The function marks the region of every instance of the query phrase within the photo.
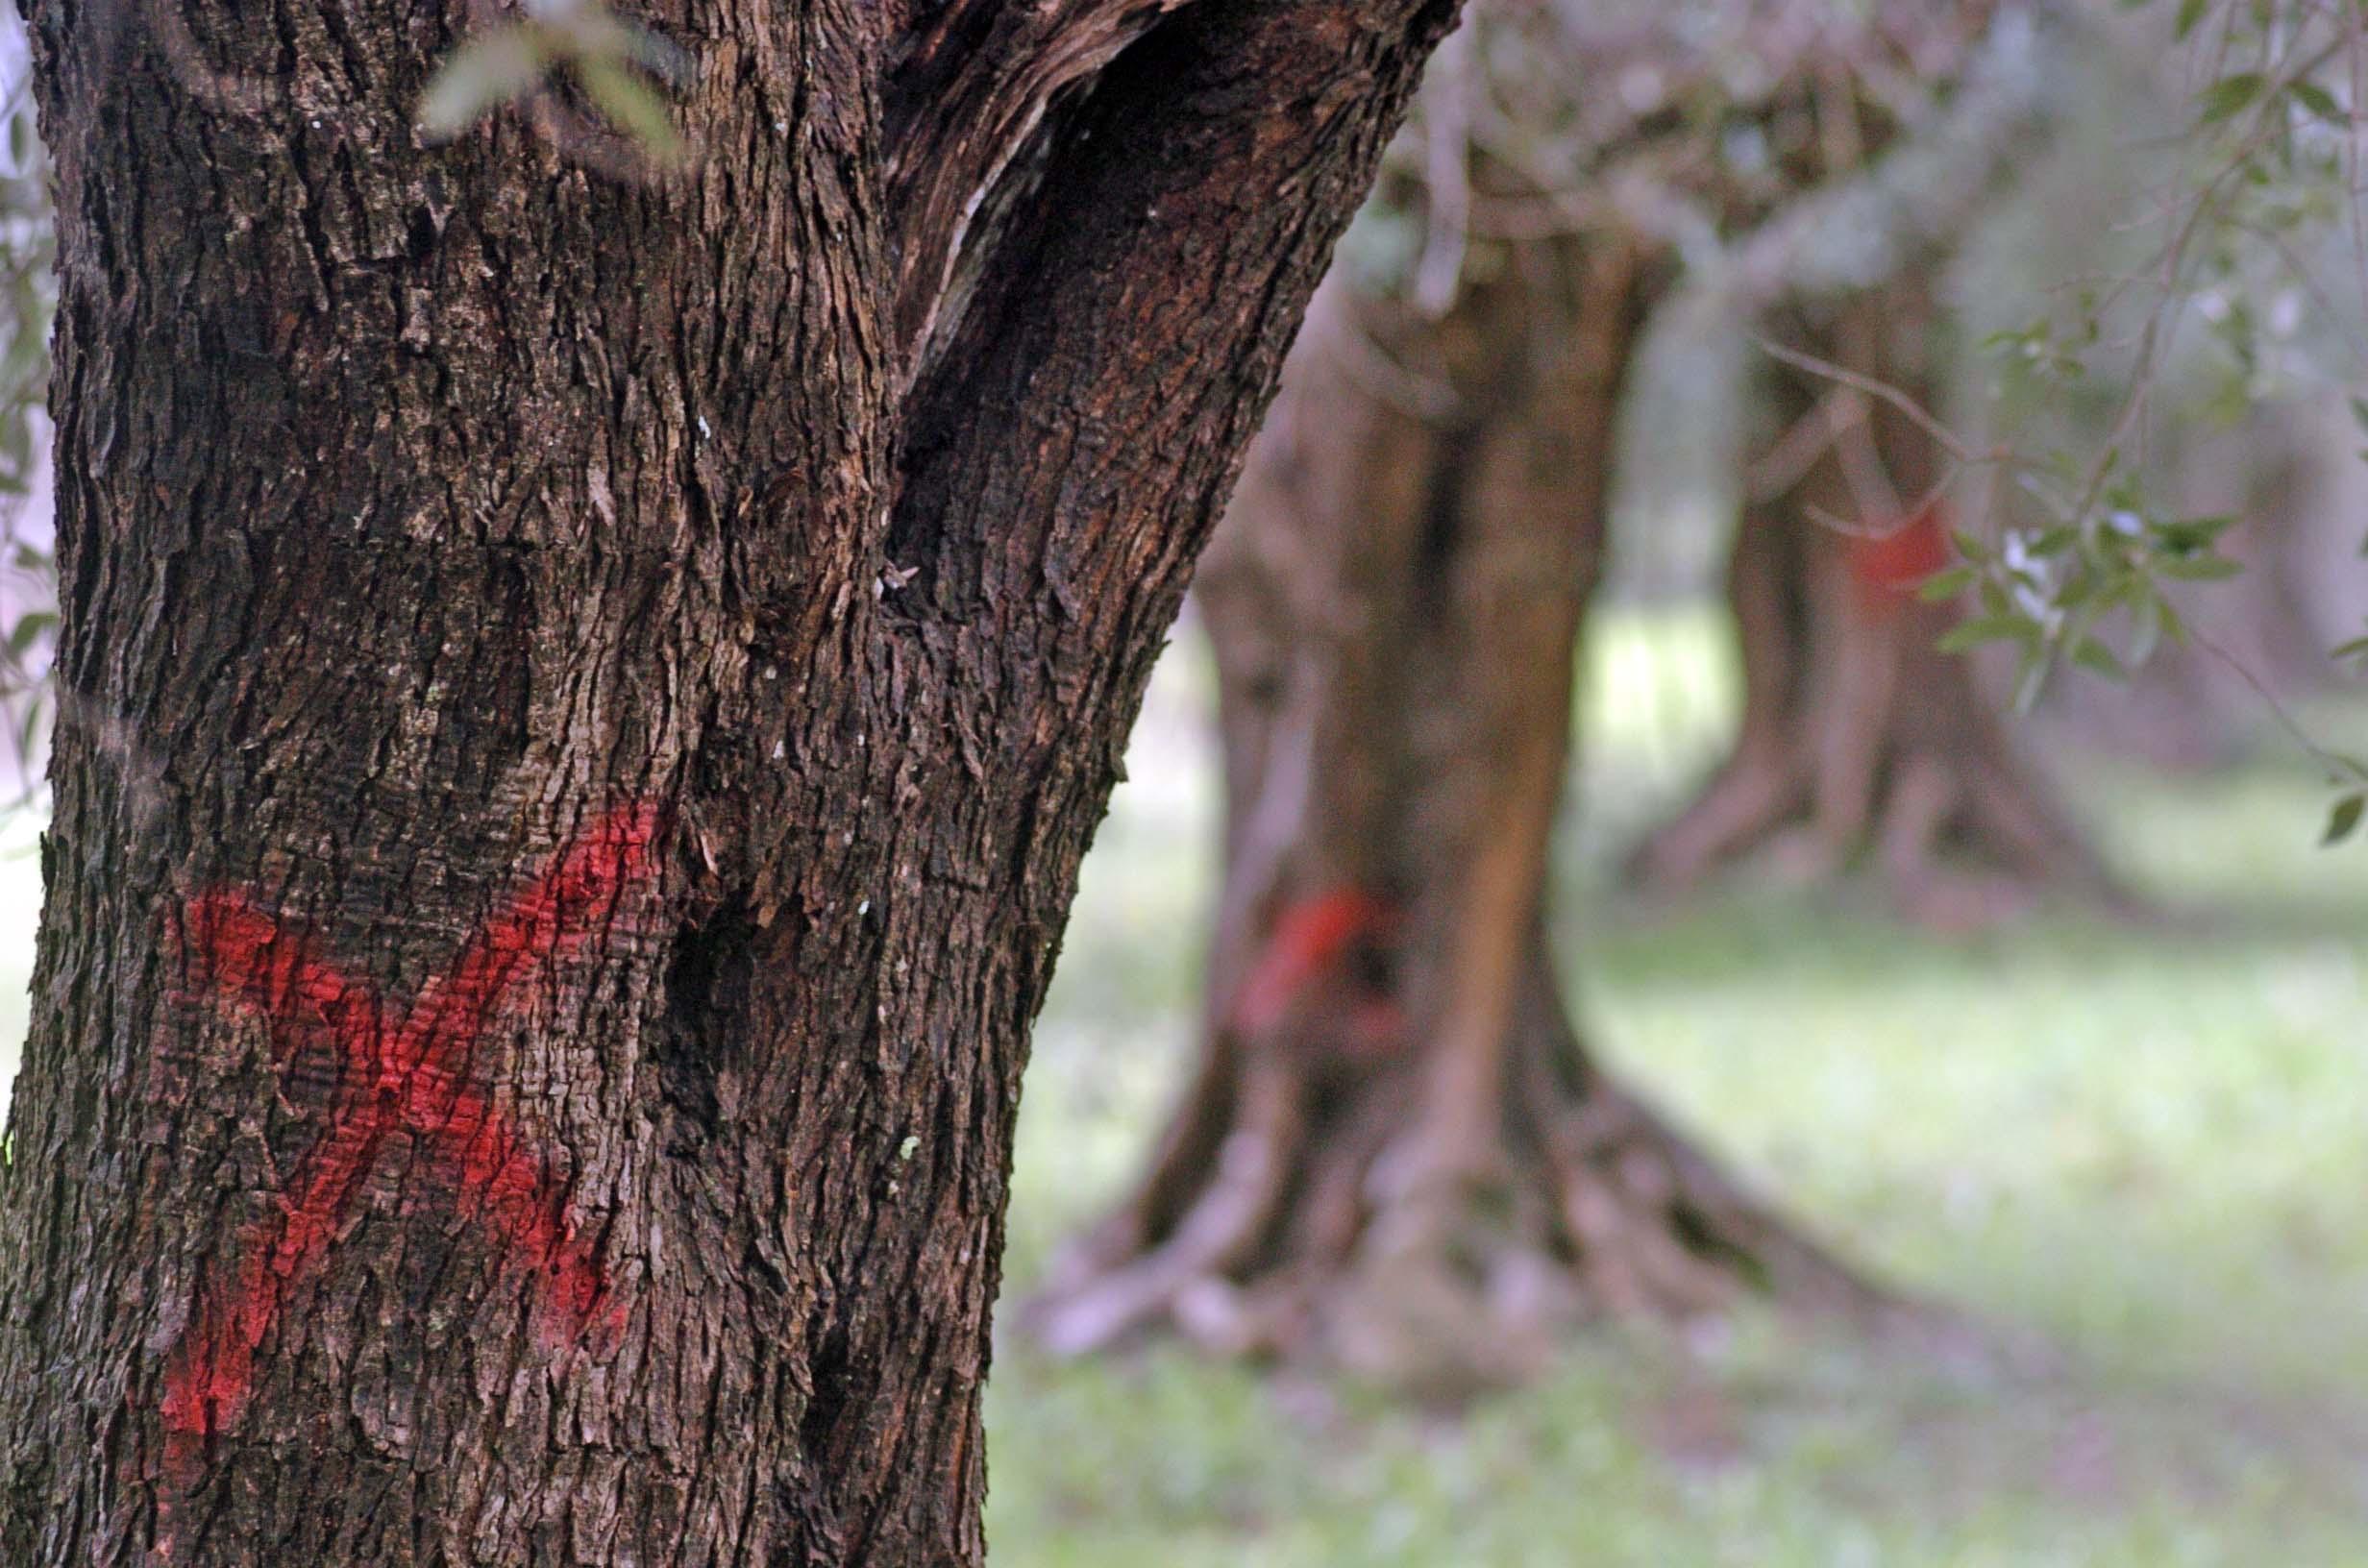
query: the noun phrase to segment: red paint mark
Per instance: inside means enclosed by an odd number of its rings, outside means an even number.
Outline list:
[[[1398,921],[1395,906],[1363,890],[1344,886],[1285,908],[1230,1009],[1230,1023],[1253,1036],[1276,1027],[1307,988],[1344,960],[1359,943],[1385,942]],[[1398,1039],[1403,1029],[1403,1014],[1394,999],[1379,994],[1361,1001],[1350,1014],[1350,1038],[1365,1050],[1379,1051]]]
[[[1951,552],[1937,505],[1932,505],[1888,530],[1850,537],[1844,549],[1862,606],[1877,613],[1888,613],[1912,596],[1922,582],[1948,565]]]
[[[515,1261],[547,1279],[539,1328],[558,1342],[621,1327],[621,1311],[589,1242],[574,1235],[544,1159],[521,1140],[469,1073],[479,1039],[540,968],[574,952],[605,928],[626,887],[650,875],[658,813],[646,804],[610,813],[579,837],[462,948],[447,973],[430,981],[400,1017],[391,1017],[372,991],[323,961],[306,939],[232,891],[192,899],[180,919],[184,948],[210,992],[268,1020],[284,1070],[313,1048],[334,1051],[341,1083],[339,1102],[328,1128],[299,1162],[278,1213],[258,1221],[241,1237],[235,1281],[229,1288],[204,1286],[188,1330],[167,1364],[162,1408],[172,1468],[193,1465],[205,1438],[236,1421],[253,1388],[254,1355],[300,1284],[318,1270],[389,1136],[407,1133],[455,1160],[460,1213],[506,1235]]]

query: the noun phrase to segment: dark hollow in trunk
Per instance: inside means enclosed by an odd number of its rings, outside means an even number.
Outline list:
[[[1530,1370],[1568,1321],[1593,1311],[1686,1317],[1763,1288],[1797,1305],[1872,1309],[1881,1298],[1759,1204],[1593,1064],[1573,1033],[1546,950],[1542,905],[1547,841],[1569,758],[1573,648],[1601,551],[1613,410],[1651,281],[1631,252],[1610,245],[1533,247],[1435,324],[1326,283],[1197,588],[1218,656],[1227,809],[1224,875],[1209,968],[1203,1055],[1138,1189],[1062,1262],[1030,1317],[1045,1343],[1073,1353],[1160,1325],[1224,1351],[1306,1356],[1452,1393]]]
[[[1019,1078],[1083,853],[1153,660],[1320,270],[1454,6],[1442,0],[658,1],[628,8],[683,49],[678,112],[700,159],[671,178],[617,183],[518,111],[432,148],[412,128],[429,73],[486,5],[33,2],[29,9],[62,233],[56,373],[61,713],[33,1023],[0,1178],[0,1558],[10,1568],[513,1568],[976,1564],[984,1477],[979,1413]]]
[[[1725,585],[1738,631],[1743,680],[1741,729],[1732,753],[1696,798],[1640,846],[1630,861],[1631,880],[1656,894],[1688,890],[1723,866],[1761,851],[1791,881],[1831,880],[1870,858],[1900,908],[1940,929],[1988,923],[2053,891],[2117,907],[2125,901],[2092,847],[2018,746],[1974,661],[1935,648],[1961,611],[1917,598],[1918,583],[1951,560],[1942,503],[1933,494],[1941,469],[1931,438],[1894,406],[1798,369],[1775,367],[1771,399],[1783,435],[1750,471]],[[1795,318],[1775,328],[1776,337],[1933,405],[1930,300],[1916,285],[1896,284],[1816,323]]]

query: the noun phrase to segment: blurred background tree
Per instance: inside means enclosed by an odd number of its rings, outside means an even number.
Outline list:
[[[0,24],[0,116],[6,135],[0,147],[0,796],[20,796],[36,789],[51,698],[46,676],[56,623],[54,575],[44,473],[47,460],[47,336],[54,299],[52,233],[45,164],[36,124],[28,52],[21,23],[12,11]]]
[[[1566,1016],[1543,934],[1549,839],[1568,768],[1574,651],[1605,549],[1622,395],[1653,313],[1688,283],[1740,333],[1777,314],[1832,356],[1828,380],[1788,384],[1771,451],[1757,457],[1731,576],[1747,694],[1738,757],[1643,858],[1658,879],[1680,882],[1797,816],[1830,873],[1874,838],[1899,894],[1931,919],[1962,919],[1971,895],[1933,865],[1942,841],[1965,842],[2029,882],[2106,886],[2095,859],[2025,772],[1968,666],[1936,645],[1957,617],[1914,594],[1948,559],[1933,437],[1863,386],[1928,386],[1937,374],[1930,281],[2064,89],[2040,54],[2073,47],[2020,7],[1885,7],[1863,15],[1791,3],[1613,12],[1576,7],[1477,12],[1431,75],[1415,126],[1309,327],[1199,584],[1217,658],[1226,779],[1225,875],[1212,942],[1202,1064],[1139,1192],[1073,1256],[1039,1311],[1048,1343],[1084,1349],[1155,1319],[1231,1350],[1315,1351],[1369,1370],[1479,1383],[1542,1364],[1559,1329],[1588,1311],[1690,1317],[1761,1288],[1794,1306],[1881,1316],[1882,1296],[1750,1198],[1584,1054]]]
[[[1163,973],[1088,921],[1038,1074],[1042,1215],[1075,1215],[1080,1186],[1122,1185],[1116,1208],[1049,1257],[1025,1326],[1058,1354],[1175,1335],[1220,1355],[1353,1367],[1404,1393],[1457,1399],[1489,1383],[1542,1382],[1497,1433],[1414,1451],[1386,1483],[1347,1460],[1283,1467],[1330,1505],[1325,1549],[1270,1544],[1276,1560],[1522,1561],[1556,1505],[1507,1473],[1605,1477],[1580,1409],[1687,1464],[1703,1452],[1815,1492],[1757,1445],[1752,1392],[1629,1336],[1572,1374],[1567,1324],[1594,1316],[1728,1323],[1755,1297],[1961,1348],[1982,1335],[1868,1282],[1992,1308],[2048,1270],[2109,1290],[2060,1255],[1972,1245],[1917,1174],[1855,1175],[1881,1158],[1936,1159],[1934,1100],[1980,1055],[2010,1100],[2046,1075],[2089,1117],[2141,1071],[2241,1115],[2201,1061],[2105,1060],[2113,1030],[2179,1029],[2154,1011],[2250,993],[2247,965],[2301,963],[2223,924],[2289,885],[2245,881],[2257,775],[2171,817],[2120,753],[2235,763],[2261,742],[2343,773],[2340,645],[2364,604],[2346,383],[2355,324],[2292,264],[2359,267],[2312,166],[2261,172],[2296,210],[2228,199],[2209,171],[2317,99],[2217,87],[2252,20],[2212,12],[1735,6],[1482,8],[1448,51],[1311,320],[1197,587],[1221,750],[1221,857],[1195,1026],[1167,1061],[1182,1087],[1164,1122],[1141,1075],[1063,1050],[1063,1035],[1133,1011],[1100,971]],[[1065,1431],[1031,1402],[1099,1398],[1102,1421],[1158,1399],[1168,1437],[1236,1522],[1212,1539],[1298,1541],[1271,1520],[1286,1483],[1227,1471],[1228,1455],[1278,1456],[1222,1396],[1184,1397],[1162,1370],[1052,1370],[1024,1359],[1002,1396],[1006,1431]],[[1640,622],[1662,666],[1723,554],[1733,710],[1690,728],[1692,790],[1657,789],[1640,845],[1633,805]],[[2010,1372],[1983,1374],[2005,1410],[2087,1433],[2106,1468],[2246,1465],[2084,1368],[2060,1407]],[[1846,1261],[1764,1203],[1765,1142],[1734,1174],[1650,1103],[1671,1093],[1716,1123],[1818,1148],[1785,1168],[1853,1172],[1852,1201],[1810,1208]],[[1815,1501],[1782,1525],[1676,1531],[1580,1561],[1961,1561],[1947,1550],[1838,1556]],[[1160,1482],[1095,1488],[1057,1461],[1031,1468],[1009,1516],[1034,1549],[1159,1511]],[[2039,1513],[2087,1462],[2068,1436],[2005,1438],[1994,1425],[1953,1459],[1904,1451],[1987,1487],[2041,1463]],[[2231,1178],[2199,1145],[2131,1133],[2121,1159],[2183,1168],[2189,1200]],[[1144,918],[1133,942],[1173,953],[1184,900],[1115,868]],[[1445,1507],[1412,1476],[1445,1451],[1477,1469],[1444,1488],[1488,1516],[1508,1492],[1532,1533]],[[1615,994],[1611,1048],[1582,1047],[1556,970]],[[2067,986],[2053,958],[2096,967],[2092,1015],[2009,1002],[2018,985]],[[2356,1455],[2343,1418],[2286,1411],[2285,1454]],[[1638,996],[1668,1015],[1719,1032],[1640,1061]],[[2044,1561],[2010,1522],[1963,1528],[1964,1560]],[[1930,1363],[1842,1378],[1871,1409],[1913,1399]],[[2135,1202],[2071,1165],[2050,1200],[2090,1218]],[[1658,910],[1642,931],[1601,884],[1615,844]],[[2297,952],[2318,954],[2357,899],[2290,910]],[[1925,938],[1861,921],[1849,887],[1866,872]],[[2215,936],[2183,940],[2141,915],[2203,897]],[[1784,1387],[1787,1351],[1759,1341],[1727,1374]],[[1618,730],[1575,798],[1573,726]],[[2164,1552],[2243,1561],[2247,1550],[2183,1524]],[[1122,1179],[1113,1140],[1158,1122],[1148,1169]],[[1591,621],[1624,679],[1581,690]],[[2299,1330],[2321,1353],[2355,1316],[2331,1299]],[[1173,866],[1122,812],[1109,853]],[[1990,1123],[2000,1169],[2057,1169]],[[2260,1282],[2266,1293],[2351,1276],[2345,1260]],[[1747,860],[1774,886],[1704,890],[1712,870]],[[2306,1136],[2294,1166],[2322,1178],[2352,1164]],[[2344,936],[2334,994],[2358,997],[2360,943]],[[2268,1510],[2326,1507],[2328,1493],[2279,1483]],[[2308,791],[2284,793],[2289,846],[2306,842]],[[1142,767],[1172,773],[1176,741],[1146,734]],[[2210,1311],[2150,1280],[2154,1313]],[[2161,833],[2186,835],[2189,870],[2166,873]],[[1577,881],[1590,913],[1566,923],[1550,906]],[[2326,1046],[2296,1079],[2331,1092]]]
[[[2274,759],[2300,751],[2334,789],[2332,830],[2355,822],[2363,509],[2357,9],[2281,0],[2158,0],[2133,7],[1547,0],[1481,9],[1446,55],[1310,323],[1198,588],[1214,671],[1172,660],[1070,941],[1023,1132],[1016,1277],[1035,1337],[1070,1353],[1165,1329],[1227,1355],[1306,1357],[1445,1397],[1521,1379],[1539,1385],[1456,1436],[1170,1360],[1051,1367],[1022,1349],[997,1374],[1000,1559],[1101,1561],[1145,1518],[1163,1561],[2358,1561],[2368,1548],[2357,1191],[2356,1020],[2368,966],[2356,863],[2290,858],[2309,796]],[[0,361],[0,679],[13,791],[36,787],[53,616],[40,468],[49,255],[42,170],[12,17],[0,229],[10,316]],[[2092,1357],[2062,1387],[1830,1360],[1755,1327],[1754,1296],[1863,1325],[1923,1323],[1871,1277],[2040,1328]],[[1195,891],[1191,718],[1203,698],[1220,713],[1223,855],[1197,1004],[1180,975]],[[512,81],[473,56],[445,80],[450,118],[532,92],[547,134],[610,164],[680,154],[591,126],[537,86],[560,53]],[[2089,922],[2060,895],[2114,913],[2150,898],[2213,908],[2199,937]],[[1049,1239],[1121,1179],[1154,1125],[1156,1153],[1103,1222],[1055,1262]],[[1607,1313],[1688,1323],[1690,1337],[1569,1339],[1565,1326]],[[1928,938],[1863,916],[1848,887],[1864,870]],[[1617,859],[1657,894],[1649,919],[1612,901]],[[1595,1029],[1575,1026],[1557,971],[1585,974]],[[2124,756],[2218,772],[2173,787]],[[1324,1452],[1267,1430],[1277,1397]],[[1597,752],[1577,812],[1574,730]],[[1183,1080],[1182,1108],[1159,1122],[1162,1074]],[[1781,874],[1705,887],[1731,861]],[[1146,1026],[1178,1049],[1114,1050]],[[0,1068],[22,1024],[0,1002]]]

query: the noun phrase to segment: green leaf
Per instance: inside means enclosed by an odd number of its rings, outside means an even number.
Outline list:
[[[418,114],[418,127],[431,140],[443,141],[456,137],[496,108],[522,98],[538,85],[551,62],[533,29],[526,25],[512,24],[481,34],[456,48],[427,86]]]
[[[586,93],[618,127],[633,137],[652,159],[664,164],[679,164],[688,150],[685,143],[674,127],[661,97],[624,68],[607,61],[587,58],[576,61],[576,73]]]
[[[2289,84],[2288,91],[2309,112],[2330,123],[2339,126],[2349,125],[2351,118],[2331,93],[2315,83],[2303,78]]]
[[[1950,532],[1951,538],[1960,555],[1967,562],[1978,564],[1986,563],[1992,558],[1992,551],[1984,542],[1969,532],[1961,528],[1952,528]]]
[[[2167,548],[2183,552],[2208,549],[2236,522],[2232,514],[2162,521],[2150,525],[2150,532]]]
[[[2133,663],[2143,665],[2149,661],[2159,643],[2164,629],[2164,617],[2169,613],[2167,605],[2149,584],[2140,579],[2133,579],[2134,600],[2131,620],[2132,633],[2130,657]]]
[[[2323,846],[2331,846],[2344,841],[2356,831],[2368,808],[2368,793],[2353,792],[2339,797],[2331,806],[2321,843]]]
[[[2019,666],[2013,696],[2013,710],[2019,715],[2026,715],[2033,711],[2044,690],[2052,669],[2052,663],[2039,649],[2035,648],[2026,651]]]
[[[1978,570],[1969,564],[1940,570],[1926,577],[1917,587],[1918,598],[1927,602],[1943,602],[1957,598],[1976,580]]]
[[[2201,95],[2201,124],[2208,125],[2227,120],[2259,98],[2267,79],[2259,72],[2237,72],[2214,81]]]
[[[2368,636],[2362,636],[2344,643],[2331,649],[2329,656],[2331,660],[2340,661],[2368,657]]]
[[[2035,622],[2021,616],[1993,614],[1968,618],[1949,629],[1935,644],[1939,652],[1955,654],[1991,641],[2015,640],[2030,644],[2035,643],[2038,629]]]
[[[2182,580],[2207,581],[2227,579],[2241,575],[2243,568],[2240,563],[2223,556],[2200,554],[2165,558],[2158,563],[2158,569],[2163,576]]]
[[[2107,646],[2093,636],[2084,636],[2076,646],[2072,657],[2077,666],[2117,682],[2126,682],[2129,677],[2128,670]]]
[[[29,757],[35,752],[37,741],[41,731],[45,705],[37,695],[26,703],[18,728],[16,742],[20,755]]]
[[[2208,0],[2181,0],[2175,21],[2175,37],[2183,42],[2203,17],[2208,8]]]
[[[34,611],[24,614],[10,631],[6,643],[8,654],[12,658],[20,658],[29,651],[43,633],[56,625],[58,618],[57,613],[46,611]]]

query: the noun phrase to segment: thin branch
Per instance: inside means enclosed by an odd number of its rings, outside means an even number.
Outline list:
[[[1754,345],[1778,361],[1877,399],[1903,414],[1959,463],[1969,466],[2001,460],[2006,454],[2000,450],[1985,454],[1968,446],[1941,421],[1897,386],[1799,350],[1782,345],[1756,331],[1749,336]]]
[[[2356,759],[2332,750],[2312,737],[2288,707],[2244,661],[2210,638],[2189,627],[2185,634],[2188,640],[2233,673],[2253,691],[2282,731],[2329,772],[2331,782],[2368,782],[2368,772]]]
[[[1468,26],[1449,36],[1435,55],[1422,98],[1426,145],[1425,208],[1427,219],[1426,240],[1417,267],[1412,298],[1417,308],[1432,318],[1443,315],[1454,304],[1468,245],[1471,196],[1468,158],[1474,91],[1471,31]]]

